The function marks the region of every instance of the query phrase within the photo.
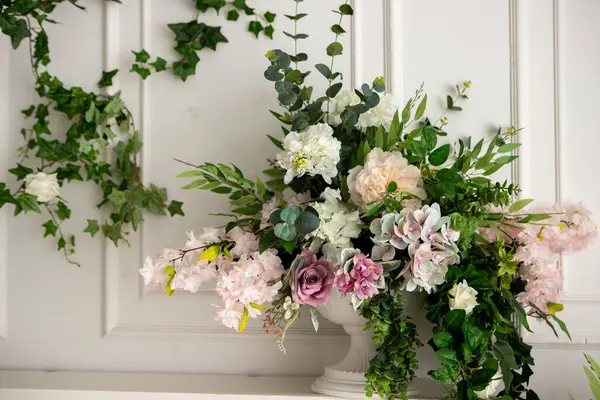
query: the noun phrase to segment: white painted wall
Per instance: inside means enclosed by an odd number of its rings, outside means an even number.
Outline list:
[[[206,213],[226,210],[218,195],[178,190],[182,183],[172,178],[183,169],[171,157],[195,161],[234,161],[247,172],[258,172],[266,165],[264,157],[275,152],[263,134],[278,132],[278,124],[266,111],[276,106],[274,91],[261,75],[267,62],[262,55],[271,47],[289,48],[291,42],[281,34],[274,42],[252,39],[241,24],[226,23],[221,17],[207,16],[209,22],[222,24],[230,42],[215,53],[202,53],[197,75],[184,84],[164,72],[143,82],[127,72],[132,60],[130,50],[144,47],[154,55],[169,55],[173,44],[166,23],[189,19],[195,13],[187,0],[126,0],[122,6],[95,0],[87,0],[87,14],[67,5],[60,6],[55,18],[64,23],[50,28],[53,71],[67,83],[91,89],[104,69],[122,69],[115,90],[122,90],[142,129],[145,143],[143,156],[144,179],[169,187],[170,195],[186,202],[186,218],[166,219],[150,218],[130,249],[116,249],[110,244],[81,235],[78,246],[83,266],[80,270],[65,264],[50,240],[40,240],[42,219],[34,215],[12,219],[8,210],[0,211],[0,337],[0,369],[186,372],[242,374],[319,374],[323,365],[336,359],[348,343],[337,327],[323,323],[323,333],[312,334],[309,320],[299,325],[290,339],[286,356],[279,353],[270,338],[260,334],[257,325],[241,336],[222,329],[210,317],[211,294],[176,295],[169,299],[144,291],[136,272],[142,256],[182,242],[184,231],[218,222]],[[359,84],[385,72],[391,90],[401,103],[424,81],[434,116],[454,84],[469,78],[474,83],[463,113],[451,115],[449,130],[455,137],[482,137],[499,124],[524,126],[520,139],[524,144],[518,166],[499,177],[519,181],[525,195],[549,202],[582,200],[600,216],[600,191],[595,183],[595,150],[600,144],[595,118],[599,108],[600,28],[600,3],[596,0],[354,0],[357,15],[343,43],[348,51],[338,64],[349,82]],[[600,271],[597,264],[600,244],[588,252],[564,259],[568,297],[565,315],[575,342],[556,341],[542,325],[528,340],[535,344],[537,364],[535,383],[542,399],[565,399],[568,389],[579,399],[590,398],[580,366],[584,350],[600,358]],[[5,38],[0,41],[0,179],[10,179],[5,172],[20,142],[21,110],[34,100],[25,47],[14,53]],[[326,11],[336,7],[338,0],[307,0],[301,5],[310,14],[301,27],[313,37],[301,45],[311,56],[310,65],[322,61],[334,16]],[[77,182],[66,189],[75,216],[69,228],[80,232],[85,220],[99,215],[90,205],[98,194],[90,187]],[[280,14],[293,12],[292,1],[254,0],[256,8],[273,10]],[[311,78],[318,92],[324,82],[316,73]],[[432,364],[424,350],[423,371]]]

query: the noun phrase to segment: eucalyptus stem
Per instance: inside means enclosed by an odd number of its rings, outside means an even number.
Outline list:
[[[333,71],[335,57],[335,54],[332,54],[331,59],[330,66],[329,68],[332,73]],[[331,99],[328,95],[327,104],[327,120],[329,119],[330,105],[330,101]],[[343,21],[344,13],[343,14],[340,10],[340,17],[338,23],[340,27]],[[335,39],[333,43],[339,43],[340,32],[335,34]],[[329,81],[328,86],[328,90],[331,89],[332,83],[334,78],[332,77],[331,77],[327,80]],[[348,4],[349,0],[345,0],[344,5]]]
[[[294,19],[294,56],[296,61],[295,62],[296,69],[298,69],[298,61],[296,57],[297,57],[298,53],[298,38],[296,37],[298,33],[298,18]],[[294,0],[295,2],[295,14],[293,15],[297,16],[298,14],[299,8],[299,4],[300,0]]]

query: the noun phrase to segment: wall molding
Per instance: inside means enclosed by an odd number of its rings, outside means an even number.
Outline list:
[[[8,37],[0,37],[0,54],[4,55],[0,60],[0,87],[4,89],[0,93],[0,151],[0,174],[4,175],[8,169],[9,155],[6,150],[9,149],[10,115],[10,63],[12,51]],[[8,209],[5,207],[0,210],[0,339],[6,339],[8,334],[8,261]]]

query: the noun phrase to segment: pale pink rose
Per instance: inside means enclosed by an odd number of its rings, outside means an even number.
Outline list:
[[[219,306],[213,306],[215,309],[215,321],[222,323],[225,327],[236,329],[234,330],[239,330],[241,322],[243,318],[244,311],[244,307],[241,303],[237,303],[228,308],[223,308]]]
[[[377,200],[382,194],[386,193],[387,189],[389,183],[394,182],[397,184],[397,192],[411,193],[421,199],[425,199],[426,195],[421,178],[421,173],[418,167],[410,165],[400,152],[385,152],[379,148],[375,148],[369,152],[366,158],[364,167],[358,166],[349,171],[348,182],[352,202],[357,206],[363,210],[368,208],[367,203]],[[410,208],[414,208],[415,205],[413,201]]]
[[[307,304],[316,307],[322,306],[328,302],[331,297],[335,274],[333,266],[330,261],[323,258],[317,260],[315,254],[305,249],[299,257],[304,258],[304,263],[302,267],[296,268],[293,267],[291,288],[294,301],[299,304]]]

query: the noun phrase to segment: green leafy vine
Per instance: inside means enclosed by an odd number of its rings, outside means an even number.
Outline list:
[[[65,183],[76,181],[91,181],[99,187],[103,197],[97,206],[106,212],[107,220],[88,219],[84,231],[93,237],[99,232],[116,244],[127,243],[128,225],[135,231],[143,220],[145,212],[161,215],[183,215],[182,203],[175,200],[169,202],[166,189],[142,182],[138,157],[142,144],[133,116],[118,92],[114,94],[88,92],[77,86],[68,87],[58,78],[40,68],[50,63],[49,39],[45,29],[45,23],[56,23],[50,17],[56,6],[66,0],[0,0],[0,30],[11,39],[12,46],[16,49],[26,39],[29,45],[32,70],[35,80],[35,89],[41,100],[21,112],[31,124],[20,131],[25,143],[19,150],[19,163],[8,171],[17,179],[17,187],[11,191],[6,183],[0,181],[0,208],[11,203],[15,215],[30,212],[47,214],[49,219],[43,224],[44,236],[56,237],[58,250],[63,252],[68,262],[79,265],[72,257],[75,252],[75,236],[63,231],[63,223],[71,218],[72,210],[60,192]],[[103,72],[98,84],[99,89],[109,87],[118,70]],[[49,122],[58,116],[69,124],[66,132],[58,132]],[[68,0],[74,6],[83,9],[76,0]]]
[[[223,8],[227,11],[226,15],[227,21],[238,21],[242,13],[253,18],[248,24],[248,30],[258,38],[261,33],[273,40],[274,29],[273,24],[277,15],[269,11],[258,13],[243,0],[193,0],[197,11],[197,18],[187,22],[173,23],[167,26],[175,36],[175,50],[180,58],[170,63],[164,58],[157,57],[151,62],[151,55],[144,49],[138,52],[134,51],[135,61],[130,71],[138,74],[144,80],[154,72],[160,72],[168,70],[185,82],[190,76],[195,74],[197,65],[200,61],[199,51],[208,50],[216,51],[219,44],[229,42],[221,31],[222,26],[209,26],[199,20],[202,15],[212,8],[219,15]]]

